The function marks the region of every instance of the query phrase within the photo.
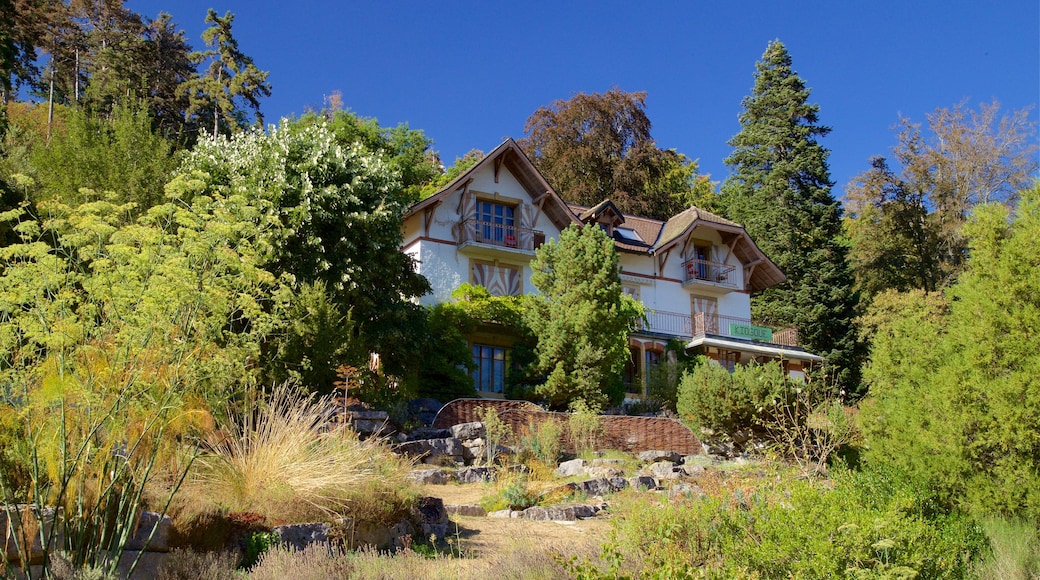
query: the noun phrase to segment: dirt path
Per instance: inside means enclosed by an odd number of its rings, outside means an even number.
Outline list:
[[[448,539],[454,545],[460,547],[468,562],[465,567],[475,572],[491,572],[524,568],[533,571],[552,564],[552,553],[568,556],[598,554],[602,544],[608,537],[611,527],[610,518],[602,517],[570,522],[536,521],[524,519],[452,516],[454,537]],[[483,484],[424,485],[422,494],[441,498],[447,504],[477,504],[481,497],[489,493],[490,488]]]

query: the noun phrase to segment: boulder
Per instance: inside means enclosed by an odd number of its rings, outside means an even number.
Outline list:
[[[548,507],[536,506],[523,510],[520,514],[519,518],[542,521],[575,521],[579,519],[594,517],[599,510],[598,506],[586,505],[574,505],[570,506],[552,506]]]
[[[515,518],[519,517],[519,512],[508,509],[504,509],[502,510],[492,511],[487,514],[487,517],[492,518]]]
[[[484,517],[488,515],[485,509],[479,505],[471,504],[462,504],[456,505],[450,504],[445,506],[447,513],[451,516],[476,517]]]
[[[601,496],[616,492],[628,486],[628,482],[623,477],[614,477],[612,478],[599,478],[577,483],[578,489],[588,495],[595,496]]]
[[[450,429],[435,429],[427,427],[424,427],[411,432],[407,436],[406,441],[416,441],[430,439],[441,439],[453,437],[452,436]]]
[[[440,485],[446,484],[453,480],[455,476],[454,473],[440,469],[420,469],[412,470],[408,475],[409,479],[415,483],[421,485],[427,484]]]
[[[638,459],[644,463],[653,463],[664,460],[676,463],[681,460],[682,456],[676,452],[659,450],[649,450],[638,453]]]
[[[464,450],[461,440],[454,438],[443,438],[441,439],[429,439],[405,442],[397,446],[398,453],[419,459],[424,463],[437,465],[450,464],[462,464]]]
[[[467,467],[460,469],[455,472],[455,478],[458,483],[462,484],[495,481],[495,473],[493,469],[489,467]]]
[[[659,461],[649,466],[649,473],[658,480],[679,479],[682,475],[681,471],[676,465],[670,461]]]
[[[703,473],[707,470],[703,465],[693,464],[683,464],[680,469],[684,475],[688,476],[692,476]]]
[[[637,490],[655,490],[659,487],[657,481],[651,476],[642,475],[640,476],[633,477],[628,480],[629,486]]]
[[[442,499],[433,497],[422,497],[417,503],[414,509],[413,518],[416,522],[418,529],[422,534],[422,538],[426,539],[433,538],[440,540],[446,538],[449,521],[449,516]]]
[[[327,523],[303,523],[301,524],[293,524],[275,527],[272,531],[277,533],[281,542],[290,546],[299,551],[303,550],[313,543],[325,543],[329,542],[331,529]]]
[[[575,459],[560,463],[555,472],[556,476],[561,477],[569,477],[583,475],[585,474],[586,461],[582,459]]]
[[[591,463],[591,467],[595,468],[598,467],[606,467],[620,469],[624,468],[625,461],[621,459],[611,458],[594,458]]]
[[[624,473],[621,469],[614,467],[606,467],[602,466],[598,467],[595,466],[586,468],[586,474],[591,478],[606,478],[619,477],[624,475]]]
[[[484,439],[486,431],[483,422],[469,422],[454,425],[450,429],[453,437],[464,440]]]

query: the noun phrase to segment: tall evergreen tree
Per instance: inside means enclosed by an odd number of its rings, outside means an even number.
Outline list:
[[[792,58],[779,40],[770,42],[761,61],[757,63],[752,94],[743,100],[744,111],[740,115],[741,131],[728,142],[736,149],[726,161],[733,171],[723,185],[720,203],[728,217],[742,224],[762,249],[789,277],[784,284],[768,289],[753,299],[752,310],[757,319],[772,325],[797,327],[803,346],[826,357],[837,385],[854,395],[858,389],[861,349],[854,326],[856,300],[846,247],[842,242],[842,208],[832,195],[827,159],[829,153],[819,142],[831,129],[818,123],[819,106],[808,102],[810,91],[792,68]]]
[[[260,98],[270,96],[271,88],[267,80],[268,72],[259,70],[250,58],[239,49],[237,40],[232,35],[233,13],[227,12],[221,18],[213,9],[209,9],[206,20],[212,26],[203,33],[203,39],[210,50],[193,53],[189,56],[201,65],[208,59],[209,63],[202,75],[196,75],[179,86],[182,93],[188,96],[189,104],[186,114],[188,118],[195,116],[212,124],[213,135],[239,130],[247,125],[245,112],[239,104],[243,101],[252,111],[258,125],[263,125],[263,118],[260,112]]]

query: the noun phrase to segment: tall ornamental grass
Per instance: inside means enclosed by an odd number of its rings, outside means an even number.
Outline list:
[[[221,427],[221,435],[208,443],[187,486],[187,493],[210,503],[212,507],[229,511],[258,513],[276,521],[338,515],[348,515],[380,518],[407,509],[414,496],[405,476],[411,465],[390,452],[384,444],[376,439],[360,440],[355,431],[329,421],[333,406],[329,398],[314,398],[286,385],[276,388],[266,400],[239,416],[228,416]]]

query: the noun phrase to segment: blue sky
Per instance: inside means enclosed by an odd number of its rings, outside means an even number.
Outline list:
[[[1040,94],[1040,1],[1012,0],[996,3],[972,1],[682,2],[400,2],[304,1],[128,0],[127,6],[149,17],[168,11],[198,50],[207,7],[235,13],[234,31],[242,50],[269,74],[274,94],[261,105],[268,122],[321,107],[324,97],[338,90],[350,110],[392,126],[404,122],[427,133],[446,165],[472,148],[488,151],[509,136],[521,138],[526,118],[539,107],[581,92],[602,92],[613,88],[647,92],[647,110],[658,145],[699,159],[702,171],[721,181],[729,172],[723,161],[732,149],[726,143],[739,129],[740,102],[752,88],[754,67],[771,39],[779,39],[789,48],[796,70],[812,90],[811,100],[821,106],[821,122],[834,130],[822,143],[831,151],[830,165],[837,198],[854,175],[868,168],[869,156],[888,153],[896,141],[892,128],[901,114],[922,123],[927,113],[965,101],[972,107],[997,99],[1005,112],[1029,106],[1035,122]]]

